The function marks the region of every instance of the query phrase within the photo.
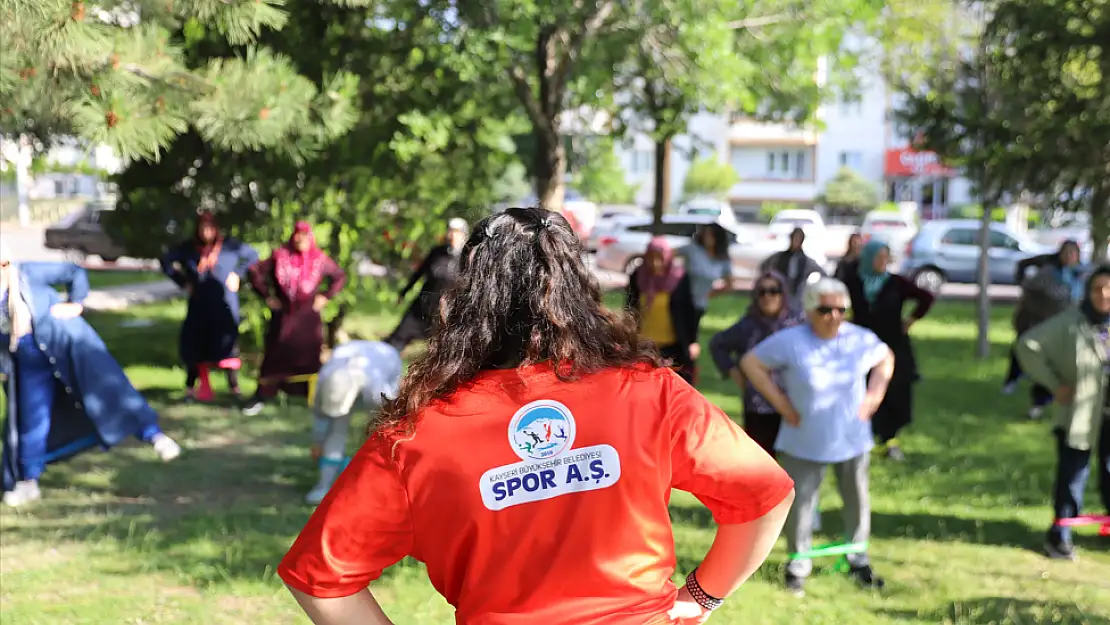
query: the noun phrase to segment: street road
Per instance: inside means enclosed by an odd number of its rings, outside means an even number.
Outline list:
[[[65,253],[43,247],[43,230],[39,228],[19,228],[18,226],[4,225],[1,232],[12,248],[15,258],[19,260],[66,260]],[[977,295],[978,289],[977,285],[947,284],[941,288],[941,298],[960,300],[974,299]],[[992,301],[1009,302],[1016,301],[1020,294],[1020,290],[1017,286],[1003,285],[992,285],[989,291]],[[624,288],[628,280],[623,274],[594,269],[604,289]],[[126,269],[149,267],[151,262],[125,258],[112,265],[102,265],[98,259],[91,260],[86,266],[90,268],[107,268],[111,267]],[[361,272],[367,275],[381,275],[378,267],[366,263]],[[751,285],[741,283],[741,288],[748,289]]]

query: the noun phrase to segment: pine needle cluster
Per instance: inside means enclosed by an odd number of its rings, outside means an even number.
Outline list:
[[[357,120],[357,76],[344,72],[335,73],[319,85],[299,74],[291,60],[255,43],[263,30],[279,30],[287,19],[280,0],[106,0],[93,5],[80,0],[2,0],[4,19],[0,21],[0,37],[5,51],[0,56],[0,132],[33,134],[41,139],[69,135],[112,147],[121,157],[157,160],[163,148],[191,126],[216,147],[236,151],[272,150],[299,163],[351,128]],[[183,58],[180,33],[190,30],[221,36],[238,54],[214,60],[201,67],[188,67]]]

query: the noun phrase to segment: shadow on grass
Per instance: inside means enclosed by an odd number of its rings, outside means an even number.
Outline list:
[[[958,542],[984,545],[1011,546],[1033,549],[1038,548],[1043,538],[1043,532],[1035,530],[1020,522],[995,520],[981,520],[948,515],[917,513],[902,514],[873,511],[871,517],[873,538],[925,540],[935,542]],[[708,510],[700,506],[671,504],[670,515],[673,523],[707,529],[715,528],[712,516]],[[822,525],[825,531],[817,533],[826,535],[843,527],[840,509],[822,510]]]
[[[1050,603],[1003,597],[987,597],[952,602],[934,611],[924,613],[893,610],[882,610],[882,614],[893,621],[904,621],[919,622],[926,620],[937,622],[949,622],[957,624],[1014,624],[1029,625],[1040,624],[1067,625],[1110,625],[1110,620],[1096,615],[1086,614],[1074,605]]]
[[[265,581],[269,578],[314,509],[300,502],[305,492],[316,482],[315,468],[303,448],[307,437],[294,433],[284,433],[213,444],[187,449],[180,458],[167,465],[151,458],[146,448],[80,456],[43,482],[48,495],[34,511],[33,525],[15,517],[5,524],[5,541],[83,542],[92,544],[109,539],[121,556],[120,564],[103,574],[131,574],[154,571],[175,575],[184,583],[203,588],[242,580]],[[50,494],[57,482],[76,489],[97,504]],[[94,472],[116,469],[106,485],[86,476]],[[418,565],[409,560],[388,576]]]

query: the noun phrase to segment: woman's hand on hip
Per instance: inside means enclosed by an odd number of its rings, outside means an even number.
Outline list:
[[[59,319],[70,319],[78,317],[83,313],[83,305],[78,303],[68,302],[64,302],[53,305],[50,310],[52,317]]]
[[[318,294],[314,297],[312,309],[316,312],[320,312],[327,306],[328,300],[326,296],[322,294]]]
[[[699,604],[694,599],[685,586],[679,589],[674,606],[668,613],[668,617],[675,623],[682,625],[699,625],[706,622],[711,615],[710,611],[706,610]]]

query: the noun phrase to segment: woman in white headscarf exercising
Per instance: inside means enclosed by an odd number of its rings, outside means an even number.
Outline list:
[[[397,393],[403,366],[399,350],[383,342],[356,340],[336,346],[319,373],[314,402],[314,442],[312,454],[319,464],[319,482],[305,497],[307,503],[314,505],[320,503],[348,460],[346,453],[351,417],[357,406],[375,413],[386,399],[393,399]]]

